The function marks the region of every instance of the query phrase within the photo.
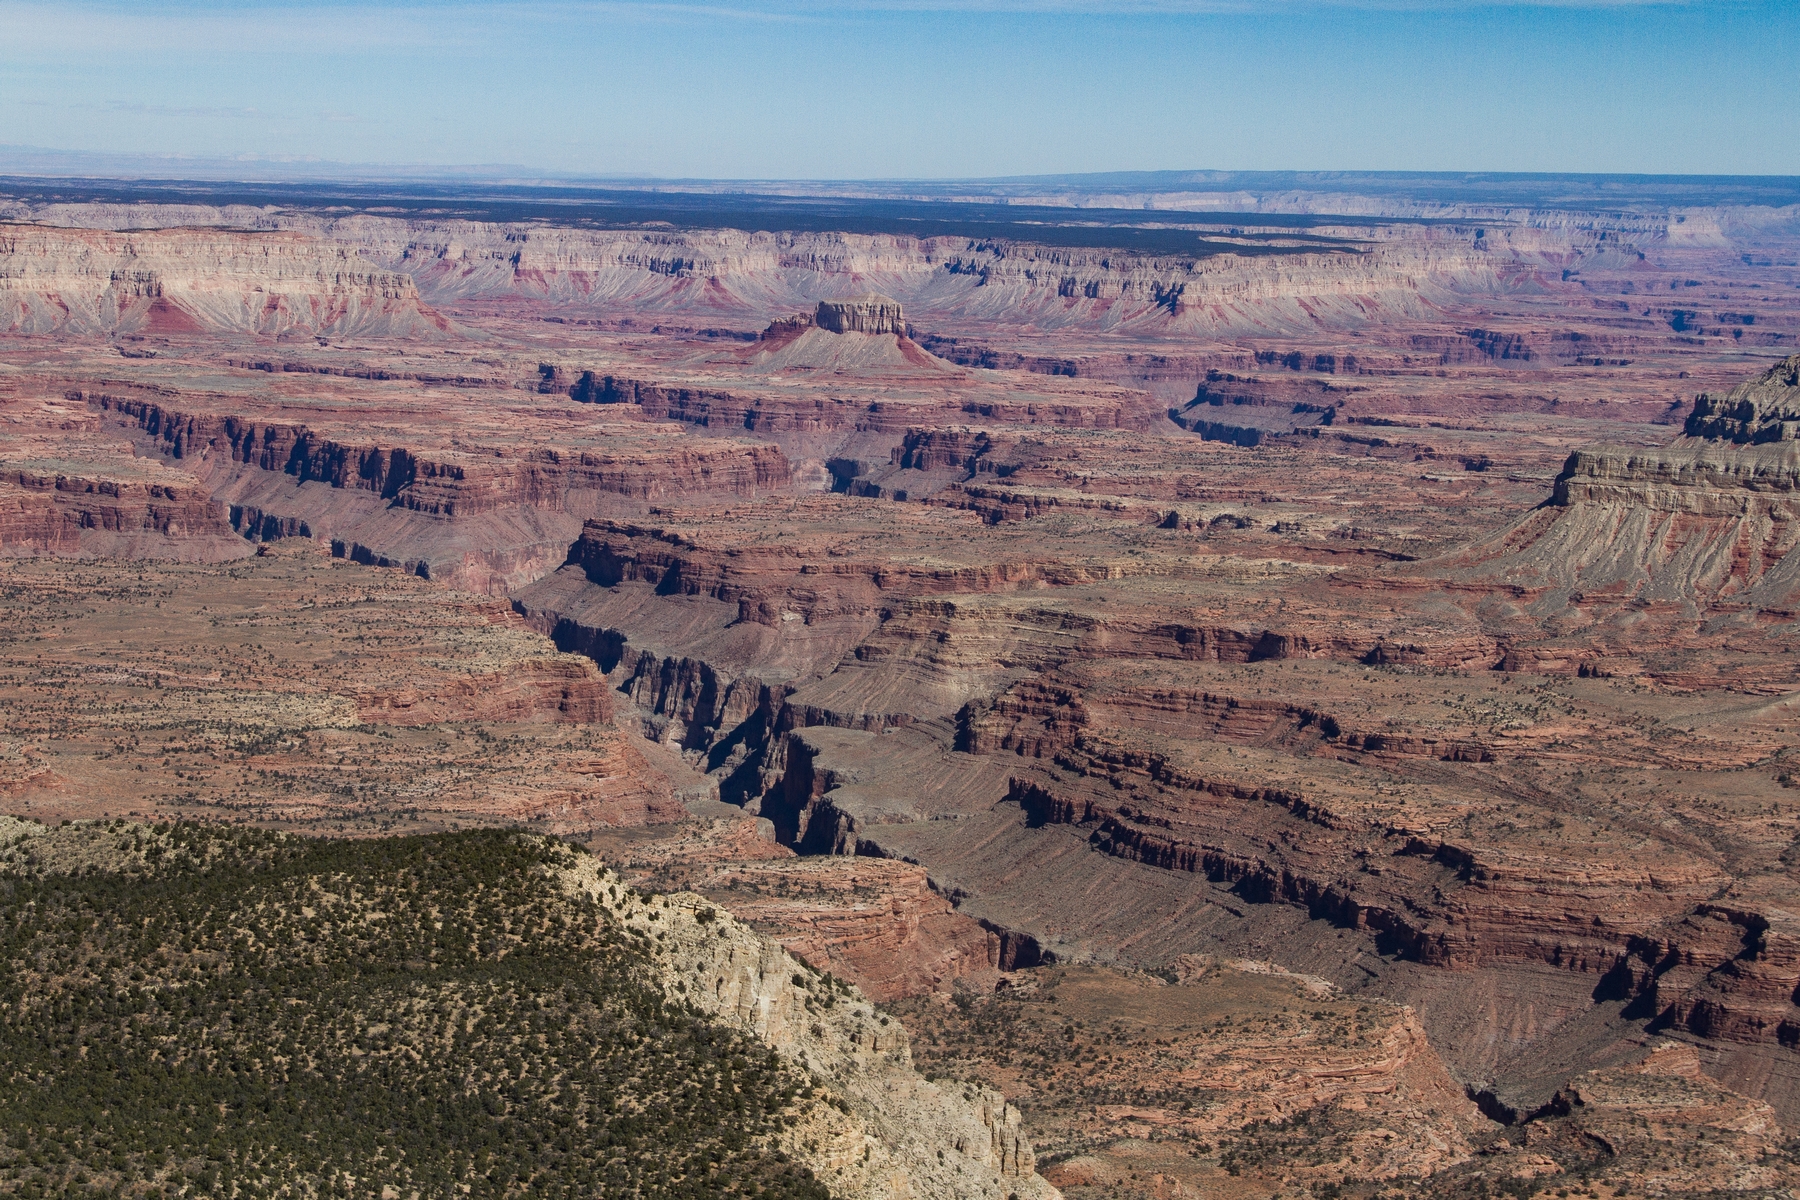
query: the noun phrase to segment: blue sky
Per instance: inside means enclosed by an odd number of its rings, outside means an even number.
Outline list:
[[[841,0],[658,2],[528,0],[518,3],[97,3],[0,0],[0,143],[94,152],[313,157],[351,163],[518,164],[550,172],[730,178],[934,178],[1134,169],[1368,169],[1800,174],[1800,1],[1467,3],[1456,0]]]

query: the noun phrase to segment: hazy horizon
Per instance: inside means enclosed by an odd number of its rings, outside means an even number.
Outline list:
[[[1083,188],[1168,186],[1193,191],[1274,183],[1284,177],[1320,186],[1371,182],[1580,180],[1593,181],[1800,181],[1800,171],[1756,173],[1445,170],[1277,169],[1239,170],[1201,166],[1082,172],[1047,172],[1011,175],[832,176],[712,176],[617,172],[557,171],[522,162],[429,163],[387,160],[335,160],[315,155],[258,154],[110,153],[0,143],[0,178],[193,182],[318,183],[431,182],[474,185],[632,187],[648,186],[853,187],[976,185],[991,187],[1060,184]],[[154,169],[161,166],[192,172],[158,175]]]

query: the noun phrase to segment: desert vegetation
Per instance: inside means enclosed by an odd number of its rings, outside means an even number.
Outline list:
[[[561,654],[496,601],[447,591],[418,578],[329,558],[309,546],[220,565],[137,562],[127,566],[54,560],[0,563],[0,700],[8,714],[0,735],[0,790],[16,813],[38,817],[206,819],[325,833],[398,833],[452,828],[501,818],[560,832],[666,818],[680,811],[609,728],[604,682],[589,661]]]
[[[1174,1196],[1268,1196],[1371,1200],[1536,1197],[1783,1196],[1800,1166],[1800,1141],[1785,1139],[1763,1105],[1749,1104],[1680,1063],[1585,1075],[1562,1093],[1560,1102],[1509,1127],[1484,1119],[1466,1100],[1418,1036],[1410,1012],[1373,998],[1345,996],[1304,978],[1250,973],[1219,963],[1191,962],[1161,975],[1074,966],[1017,972],[1000,991],[897,1001],[891,1007],[914,1032],[914,1056],[922,1072],[979,1079],[1016,1096],[1045,1175],[1074,1200],[1166,1200]],[[1670,1044],[1658,1052],[1677,1061],[1690,1052]]]
[[[189,824],[81,823],[52,828],[6,820],[0,879],[5,965],[0,994],[0,1191],[17,1196],[765,1196],[824,1200],[825,1188],[773,1146],[775,1135],[813,1103],[810,1081],[753,1040],[665,1002],[646,976],[649,952],[601,909],[547,884],[545,871],[580,851],[557,841],[489,830],[368,840],[329,840]]]

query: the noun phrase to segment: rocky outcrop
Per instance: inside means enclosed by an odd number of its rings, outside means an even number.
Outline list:
[[[0,555],[38,554],[109,558],[169,558],[187,561],[222,561],[247,556],[254,549],[235,534],[221,506],[192,478],[175,471],[156,472],[127,460],[110,473],[104,464],[0,464]]]
[[[1800,368],[1800,356],[1731,392],[1727,399],[1700,395],[1688,423],[1689,435],[1659,449],[1597,447],[1574,452],[1557,478],[1550,501],[1495,535],[1440,559],[1421,564],[1408,572],[1489,581],[1546,592],[1550,612],[1564,607],[1615,608],[1626,603],[1667,607],[1685,618],[1719,610],[1793,612],[1800,606],[1800,443],[1792,439],[1799,389],[1780,382]]]
[[[1538,1180],[1587,1179],[1588,1187],[1655,1196],[1779,1195],[1792,1189],[1793,1161],[1781,1148],[1787,1137],[1771,1105],[1734,1091],[1707,1077],[1695,1047],[1658,1037],[1625,1063],[1582,1072],[1571,1079],[1531,1119],[1514,1127],[1448,1180],[1442,1195],[1476,1195],[1493,1183],[1514,1182],[1530,1187]]]
[[[913,1070],[908,1034],[897,1021],[879,1012],[856,989],[811,969],[701,896],[690,893],[662,896],[639,894],[590,858],[561,873],[562,886],[591,897],[651,950],[658,983],[670,1001],[739,1027],[818,1080],[835,1109],[820,1114],[816,1125],[793,1131],[789,1147],[836,1196],[851,1200],[977,1200],[1053,1200],[1059,1193],[1035,1173],[1035,1157],[1018,1113],[999,1093],[975,1084],[930,1083]]]
[[[1302,331],[1425,313],[1458,293],[1508,290],[1603,247],[1610,231],[1506,229],[1477,240],[1463,228],[1405,227],[1339,250],[1314,249],[1262,256],[1225,254],[1154,257],[960,237],[918,238],[892,234],[596,231],[358,217],[342,221],[295,220],[363,251],[378,263],[411,272],[434,305],[507,297],[595,307],[628,299],[639,312],[772,318],[810,301],[837,281],[876,289],[906,305],[915,320],[950,328],[993,321],[1063,329]]]
[[[934,889],[923,867],[895,860],[833,856],[804,857],[772,840],[772,821],[738,814],[688,823],[681,836],[633,843],[622,871],[639,888],[679,888],[703,894],[816,969],[844,978],[877,1002],[1005,986],[1002,972],[1036,964],[1035,946],[1006,931],[992,929],[954,910],[951,900]],[[731,808],[709,810],[732,815]]]
[[[355,695],[360,720],[368,724],[427,725],[448,721],[519,722],[541,717],[572,723],[611,723],[613,713],[609,689],[593,663],[573,655],[510,663],[507,670],[450,680],[428,690],[410,686],[371,689]]]
[[[1011,796],[1038,822],[1083,824],[1097,848],[1132,860],[1205,875],[1255,899],[1298,904],[1316,916],[1377,933],[1389,950],[1424,963],[1465,970],[1498,960],[1544,962],[1601,976],[1622,959],[1639,939],[1702,902],[1728,880],[1722,872],[1703,864],[1611,865],[1604,871],[1546,846],[1522,850],[1381,829],[1303,788],[1201,773],[1165,753],[1116,735],[1085,738],[1055,761],[1076,778],[1060,783],[1029,775],[1014,778]]]
[[[741,388],[723,388],[699,382],[680,383],[582,371],[570,386],[570,396],[579,402],[626,406],[633,415],[650,420],[674,420],[720,432],[740,431],[776,439],[795,434],[843,433],[902,436],[925,419],[936,417],[946,422],[1040,425],[1080,429],[1134,429],[1148,425],[1151,415],[1139,396],[1114,389],[1083,395],[1016,395],[1004,391],[972,394],[946,390],[944,394],[902,404],[853,394],[838,396],[798,395]]]
[[[236,535],[225,508],[194,475],[136,455],[130,441],[105,428],[101,414],[80,403],[33,388],[20,395],[0,383],[0,555],[9,557],[39,555],[94,558],[139,558],[201,562],[224,561],[249,555],[254,549]]]
[[[749,495],[780,488],[790,480],[787,463],[777,448],[764,446],[709,447],[693,452],[684,445],[670,445],[668,454],[534,451],[491,454],[479,462],[435,460],[405,447],[350,442],[305,426],[204,412],[182,412],[142,398],[83,393],[78,398],[130,419],[175,461],[211,453],[261,470],[375,494],[394,508],[447,517],[479,515],[506,506],[560,507],[568,492],[593,491],[648,499],[713,491]]]
[[[1422,1195],[1450,1194],[1418,1186],[1468,1162],[1476,1146],[1495,1135],[1433,1049],[1415,1012],[1362,993],[1341,992],[1315,977],[1290,973],[1266,961],[1189,955],[1154,974],[1070,964],[1023,972],[990,996],[962,998],[958,1004],[906,1003],[919,1061],[941,1068],[962,1067],[988,1080],[1020,1080],[1020,1102],[1049,1179],[1060,1186],[1161,1197],[1228,1195],[1253,1185],[1297,1200],[1357,1184],[1403,1180]],[[1273,1134],[1286,1144],[1258,1143]]]
[[[1563,508],[1612,504],[1629,505],[1653,512],[1711,517],[1739,517],[1758,505],[1792,505],[1800,494],[1800,446],[1790,440],[1744,447],[1707,440],[1684,441],[1656,450],[1588,449],[1572,453],[1555,485],[1551,503]],[[1793,519],[1789,508],[1781,508],[1775,520],[1782,522]]]
[[[777,347],[793,341],[815,326],[814,313],[797,313],[771,322],[759,337],[759,341],[770,347]]]
[[[797,539],[786,545],[777,540],[739,544],[739,531],[693,529],[678,525],[604,519],[588,522],[570,551],[568,566],[579,568],[595,586],[611,587],[623,582],[649,583],[661,593],[708,597],[737,607],[740,620],[772,625],[800,618],[811,623],[839,617],[873,617],[898,600],[961,593],[1001,593],[1046,586],[1078,584],[1107,574],[1107,568],[1054,561],[984,562],[974,553],[967,562],[893,563],[876,554],[834,553],[820,561],[813,547]],[[821,504],[837,498],[819,497]]]
[[[703,889],[751,925],[777,939],[787,951],[820,970],[828,970],[853,983],[876,1002],[949,991],[955,985],[992,986],[1001,970],[1013,967],[1019,955],[1000,934],[955,911],[949,900],[931,889],[925,868],[893,860],[829,857],[741,861],[713,870]]]
[[[1051,758],[1072,747],[1091,727],[1090,702],[1112,720],[1139,723],[1150,720],[1179,725],[1192,735],[1243,745],[1335,746],[1367,753],[1475,763],[1494,761],[1494,748],[1474,740],[1386,730],[1359,730],[1326,709],[1272,699],[1214,693],[1178,687],[1107,689],[1089,700],[1082,685],[1039,676],[1013,686],[983,705],[972,705],[959,715],[959,746],[974,753],[1009,751],[1035,758]]]
[[[851,299],[820,301],[814,319],[815,326],[836,333],[895,334],[906,336],[908,328],[899,303],[885,296],[871,294]]]
[[[1725,394],[1703,393],[1697,397],[1684,431],[1691,437],[1745,444],[1794,441],[1800,437],[1800,354],[1786,359],[1757,378],[1742,383]]]
[[[1690,914],[1636,941],[1613,975],[1614,989],[1634,996],[1639,1011],[1668,1027],[1729,1043],[1800,1046],[1800,925],[1765,881],[1748,881],[1719,901],[1700,905]]]
[[[1464,576],[1532,589],[1543,597],[1536,607],[1547,617],[1570,608],[1596,616],[1633,604],[1687,628],[1710,612],[1762,612],[1778,618],[1800,608],[1800,442],[1782,441],[1746,446],[1688,438],[1655,452],[1603,447],[1575,452],[1556,482],[1552,502],[1444,564]],[[1529,636],[1518,638],[1521,662],[1533,660]],[[1560,658],[1572,665],[1579,657],[1551,651],[1537,658]],[[1630,643],[1605,652],[1631,654]]]

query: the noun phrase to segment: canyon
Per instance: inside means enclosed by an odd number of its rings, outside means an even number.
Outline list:
[[[1204,211],[1146,204],[1128,220],[1089,195],[1043,237],[682,227],[161,198],[72,202],[9,183],[0,200],[0,603],[6,612],[0,787],[9,814],[43,820],[208,820],[358,837],[512,825],[585,843],[623,885],[679,900],[683,978],[723,962],[696,913],[731,913],[728,955],[791,956],[912,1032],[887,1084],[839,1084],[875,1157],[832,1159],[844,1194],[956,1195],[934,1147],[979,1143],[984,1194],[1316,1196],[1792,1194],[1800,1103],[1800,774],[1800,217],[1758,204],[1430,205],[1377,192]],[[803,1069],[873,1051],[836,1024],[782,1049]],[[955,1132],[909,1144],[908,1121]]]

